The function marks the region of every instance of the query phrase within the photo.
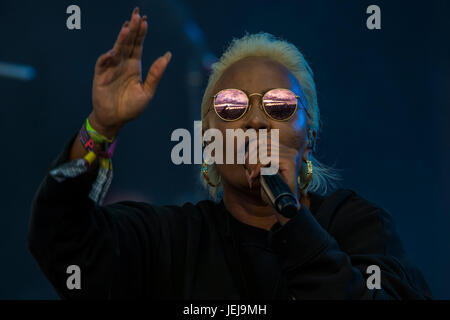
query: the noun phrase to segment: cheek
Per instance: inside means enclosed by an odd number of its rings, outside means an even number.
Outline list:
[[[224,121],[215,117],[216,118],[210,120],[209,123],[209,128],[213,128],[218,129],[222,134],[224,146],[226,143],[226,133],[227,129],[233,130],[240,129],[242,125],[240,121],[232,121],[230,122]]]
[[[220,119],[214,114],[214,116],[212,116],[209,118],[208,119],[208,127],[217,129],[221,131],[224,137],[225,137],[226,131],[226,129],[233,129],[238,128],[237,123],[239,121],[231,122],[224,121]]]
[[[227,129],[235,130],[236,129],[240,128],[240,122],[238,121],[231,122],[223,121],[222,120],[217,118],[218,117],[214,117],[209,119],[208,123],[208,127],[216,129],[220,131],[222,135],[222,150],[223,162],[227,161],[226,160],[227,144],[227,135],[226,133]],[[233,141],[234,151],[234,153],[235,157],[236,157],[237,151],[235,144],[234,146],[234,141]],[[203,134],[205,133],[204,131]]]
[[[290,121],[282,123],[278,129],[280,129],[280,143],[300,151],[305,146],[306,140],[306,118],[302,112],[297,112],[296,114]]]
[[[298,131],[306,132],[307,123],[307,119],[304,110],[298,110],[291,121],[293,128]]]

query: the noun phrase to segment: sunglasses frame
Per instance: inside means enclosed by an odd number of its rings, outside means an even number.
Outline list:
[[[291,119],[295,114],[298,108],[302,108],[306,110],[301,100],[301,97],[296,95],[293,91],[285,88],[276,88],[270,89],[263,94],[259,93],[255,93],[249,94],[240,89],[232,88],[226,88],[228,89],[223,89],[218,92],[213,96],[212,95],[213,101],[213,108],[216,114],[220,119],[224,121],[231,122],[236,121],[242,118],[245,114],[249,112],[252,106],[250,103],[250,97],[255,95],[262,96],[260,107],[264,112],[267,117],[272,120],[281,122],[285,122]],[[281,120],[273,118],[267,111],[264,105],[264,99],[267,93],[273,90],[278,90],[276,89],[281,89],[290,91],[296,98],[296,109],[288,118]],[[229,120],[231,119],[226,119],[220,116],[217,111],[214,105],[215,104],[215,100],[217,96],[221,92],[226,90],[237,90],[245,94],[247,98],[247,103],[246,108],[242,115],[235,119]],[[300,100],[300,105],[299,107],[298,100]]]

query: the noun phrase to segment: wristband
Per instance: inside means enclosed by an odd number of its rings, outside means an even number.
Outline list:
[[[104,136],[99,133],[94,129],[92,127],[89,122],[88,118],[86,118],[85,126],[87,131],[94,141],[95,142],[101,143],[106,142],[112,143],[113,142],[115,138],[108,139],[108,138]]]
[[[85,122],[82,126],[79,134],[80,140],[83,146],[88,152],[84,157],[86,162],[86,166],[90,166],[98,155],[100,164],[103,168],[108,170],[112,170],[112,164],[111,159],[113,155],[117,141],[116,137],[110,139],[102,135],[92,128],[87,117]],[[95,145],[102,145],[103,151],[95,151]]]

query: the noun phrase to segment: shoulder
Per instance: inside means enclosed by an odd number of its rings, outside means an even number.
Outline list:
[[[392,216],[382,206],[371,201],[365,198],[353,190],[347,189],[338,189],[330,195],[323,197],[316,213],[316,218],[327,231],[334,236],[341,246],[357,249],[359,243],[371,246],[371,250],[382,253],[386,253],[391,248],[401,246],[394,224]]]
[[[383,207],[383,206],[365,198],[353,190],[347,190],[349,194],[336,209],[336,222],[340,222],[341,224],[352,223],[353,227],[359,223],[366,225],[376,225],[381,229],[393,224],[392,216]]]
[[[431,297],[430,291],[420,271],[407,256],[401,240],[395,226],[391,214],[385,210],[382,206],[368,200],[353,190],[346,190],[348,195],[338,206],[334,212],[330,222],[328,231],[338,243],[340,248],[351,256],[353,262],[362,264],[366,262],[369,256],[376,257],[378,262],[383,263],[384,260],[386,270],[394,270],[408,281],[410,285],[421,290],[426,297]],[[343,193],[343,188],[335,192]],[[332,199],[326,196],[323,200]]]
[[[313,208],[312,213],[318,218],[330,220],[326,222],[330,228],[336,218],[354,219],[358,220],[362,217],[372,216],[385,219],[391,216],[379,205],[365,198],[352,189],[339,189],[326,196],[322,196],[315,193],[311,193],[311,204]]]
[[[203,200],[196,203],[187,202],[182,205],[158,205],[145,202],[133,201],[122,201],[106,205],[101,208],[105,211],[118,218],[137,220],[143,219],[146,220],[163,220],[175,222],[180,221],[195,220],[199,221],[209,216],[211,212],[217,211],[218,203],[211,200]]]

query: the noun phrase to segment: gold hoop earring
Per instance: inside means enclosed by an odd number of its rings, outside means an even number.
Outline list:
[[[312,162],[309,160],[307,160],[303,162],[305,162],[307,166],[306,180],[304,185],[302,187],[301,184],[301,180],[299,175],[298,178],[298,184],[303,195],[304,193],[305,195],[305,191],[309,184],[310,184],[312,177],[313,170],[312,166]]]
[[[214,188],[218,186],[220,184],[221,180],[221,176],[219,174],[218,182],[215,184],[212,183],[209,178],[208,173],[208,166],[205,160],[202,164],[201,170],[204,177],[209,186],[213,187]]]

